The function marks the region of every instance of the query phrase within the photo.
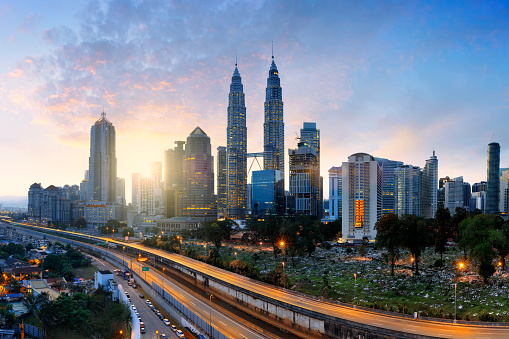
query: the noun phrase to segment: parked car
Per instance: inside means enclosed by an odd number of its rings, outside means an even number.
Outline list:
[[[174,333],[175,332],[177,331],[177,327],[174,325],[170,325],[170,327]]]
[[[163,339],[167,339],[168,337],[167,338],[166,334],[160,334],[160,338]]]
[[[137,287],[137,285],[136,284],[132,284],[132,287],[136,289]]]
[[[144,297],[144,295],[143,294],[139,294],[139,297],[143,299]]]
[[[180,330],[178,330],[175,332],[176,334],[179,338],[183,338],[184,336],[183,332]]]
[[[163,319],[163,323],[167,326],[170,326],[171,325],[168,319],[164,318],[166,319]]]
[[[161,320],[165,319],[165,316],[162,314],[160,314],[159,317]]]

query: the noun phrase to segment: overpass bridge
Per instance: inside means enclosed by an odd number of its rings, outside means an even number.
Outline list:
[[[499,323],[478,323],[440,319],[432,320],[414,319],[410,316],[361,308],[328,300],[324,300],[264,283],[179,255],[133,243],[127,243],[106,238],[18,223],[10,224],[72,241],[81,246],[87,243],[107,242],[115,245],[117,252],[145,256],[154,264],[164,266],[195,286],[236,307],[270,324],[303,338],[339,338],[343,339],[434,338],[474,339],[489,338],[496,339],[509,338],[509,324]]]

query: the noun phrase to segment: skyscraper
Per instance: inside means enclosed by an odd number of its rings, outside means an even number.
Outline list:
[[[228,201],[228,192],[227,179],[228,175],[227,154],[227,148],[223,146],[219,146],[217,149],[217,187],[216,185],[217,193],[217,202],[218,212],[221,217],[227,216],[226,210]]]
[[[487,158],[487,182],[486,213],[491,214],[497,214],[499,211],[499,202],[500,180],[499,169],[500,171],[500,146],[498,143],[494,142],[488,145]]]
[[[316,123],[310,122],[304,122],[303,127],[300,131],[300,141],[306,143],[310,147],[314,148],[316,152],[316,162],[319,184],[318,182],[317,201],[317,217],[321,219],[323,215],[323,179],[320,175],[320,130],[316,128]]]
[[[419,216],[423,213],[420,212],[422,207],[421,202],[422,177],[422,173],[419,167],[408,165],[403,165],[395,168],[394,173],[395,195],[395,214],[401,217],[406,214],[411,214]]]
[[[267,81],[266,94],[266,100],[264,106],[264,170],[278,170],[284,173],[284,127],[283,112],[282,89],[280,85],[280,80],[274,58],[272,54],[272,61]]]
[[[342,216],[342,166],[338,167],[331,167],[328,172],[329,174],[329,220],[336,220]]]
[[[169,149],[165,151],[165,167],[164,196],[164,214],[166,218],[176,217],[182,214],[181,204],[183,181],[183,172],[184,150],[185,141],[175,141],[175,145],[174,149]]]
[[[378,163],[371,155],[364,153],[357,153],[349,156],[348,162],[342,162],[342,237],[350,241],[361,241],[365,238],[370,240],[374,240],[376,236],[375,224],[382,216],[382,171]]]
[[[470,208],[470,199],[471,195],[470,188],[470,184],[463,181],[463,177],[462,176],[455,178],[445,183],[445,208],[448,208],[451,214],[454,215],[457,207],[467,209],[467,212]]]
[[[382,179],[383,177],[382,186],[382,215],[389,214],[393,214],[397,213],[395,203],[396,199],[395,192],[396,187],[395,186],[394,176],[396,167],[405,165],[400,161],[396,161],[383,158],[379,158],[375,157],[375,159],[378,163],[382,171]]]
[[[88,227],[98,227],[104,225],[109,219],[119,219],[121,214],[120,205],[116,204],[117,163],[115,147],[116,139],[115,129],[111,122],[106,119],[106,115],[103,111],[101,117],[91,128],[91,135],[89,165],[89,176],[87,192],[87,205],[85,205],[85,217]]]
[[[232,219],[242,219],[246,217],[247,161],[247,138],[246,115],[245,96],[241,79],[236,63],[230,87],[229,102],[227,112],[228,119],[227,132],[227,216]]]
[[[296,214],[311,215],[321,217],[319,209],[319,196],[320,178],[317,163],[316,149],[313,147],[309,147],[307,143],[301,141],[298,145],[298,149],[289,149],[289,184],[290,182],[289,190],[291,195],[295,197],[296,201]]]
[[[217,207],[216,198],[214,194],[214,178],[213,157],[211,154],[211,148],[210,139],[204,131],[200,127],[196,127],[194,131],[188,136],[185,150],[183,167],[184,171],[183,180],[182,207],[182,216],[187,217],[196,217],[205,221],[217,219]]]
[[[115,129],[111,122],[106,119],[106,114],[103,112],[100,117],[91,128],[91,136],[89,166],[89,177],[87,197],[88,201],[96,201],[105,203],[114,203],[116,199],[117,163],[115,147]]]
[[[433,155],[426,162],[423,170],[422,177],[422,195],[421,199],[422,207],[422,216],[425,218],[434,218],[438,205],[438,199],[437,195],[438,187],[438,159],[435,155],[435,151],[433,151]]]

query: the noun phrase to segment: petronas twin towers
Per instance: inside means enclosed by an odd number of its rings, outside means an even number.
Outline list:
[[[246,115],[245,96],[240,74],[236,62],[229,94],[227,137],[227,182],[226,186],[227,196],[226,214],[229,219],[244,219],[247,214],[247,138]],[[281,170],[284,174],[284,132],[283,111],[282,90],[277,68],[272,54],[272,60],[267,81],[266,96],[264,107],[264,170]]]

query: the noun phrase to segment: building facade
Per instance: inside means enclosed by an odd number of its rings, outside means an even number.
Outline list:
[[[328,220],[336,220],[342,216],[342,166],[338,167],[333,167],[328,170],[329,176],[329,213]]]
[[[272,62],[269,71],[269,76],[267,80],[266,95],[266,99],[264,105],[264,170],[278,170],[285,173],[284,149],[284,124],[282,92],[278,70],[274,61],[274,56],[272,56]]]
[[[422,173],[420,168],[416,166],[406,165],[395,167],[394,173],[395,195],[395,213],[400,217],[406,214],[410,214],[420,216],[422,215],[421,211],[422,179]]]
[[[223,146],[219,146],[217,149],[217,182],[216,186],[217,192],[217,200],[218,214],[220,217],[224,217],[228,216],[227,210],[228,202],[228,169],[227,152],[227,148]]]
[[[174,149],[169,149],[165,151],[165,164],[164,195],[164,217],[169,218],[176,217],[182,215],[181,201],[182,197],[183,181],[183,171],[184,151],[185,141],[176,141]]]
[[[487,194],[486,209],[486,213],[491,214],[498,214],[499,210],[500,177],[500,172],[499,174],[500,166],[500,147],[499,143],[493,142],[488,145],[487,156]]]
[[[509,169],[500,169],[500,181],[499,204],[499,213],[504,216],[509,214]]]
[[[463,177],[461,176],[456,178],[455,178],[450,181],[445,183],[445,208],[449,209],[451,215],[455,215],[455,209],[459,207],[468,210],[470,209],[470,196],[471,198],[470,185],[463,181]]]
[[[316,162],[317,170],[319,178],[319,185],[317,195],[317,215],[320,220],[323,216],[323,209],[324,211],[323,202],[323,179],[320,175],[320,130],[316,128],[316,123],[312,122],[304,122],[303,127],[300,131],[300,142],[306,143],[310,147],[315,149],[316,153]]]
[[[421,199],[422,207],[422,216],[425,218],[434,218],[438,205],[438,159],[435,154],[435,151],[433,151],[433,155],[427,160],[423,169],[422,176],[422,195]]]
[[[304,142],[300,142],[297,149],[289,149],[289,189],[290,195],[294,196],[296,206],[295,213],[298,215],[312,215],[320,218],[321,214],[319,210],[319,197],[320,179],[316,151],[315,147],[310,147]]]
[[[396,205],[395,187],[394,176],[396,167],[405,165],[400,161],[396,161],[383,158],[379,158],[375,157],[375,159],[378,163],[382,171],[382,214],[396,214]]]
[[[185,149],[183,168],[182,217],[192,217],[201,218],[204,220],[217,220],[217,206],[216,197],[214,194],[214,159],[211,153],[211,148],[210,139],[204,131],[200,127],[196,127],[192,133],[188,136]]]
[[[252,171],[252,182],[251,186],[252,194],[252,205],[251,209],[252,215],[261,218],[270,215],[283,215],[285,211],[285,203],[284,180],[283,174],[281,171],[273,170]]]
[[[350,156],[347,162],[342,162],[342,231],[343,237],[348,241],[355,242],[362,241],[365,237],[369,240],[374,240],[376,236],[375,224],[382,217],[382,171],[378,163],[371,155],[364,153],[357,153]]]
[[[246,115],[245,96],[240,74],[236,63],[230,87],[227,114],[227,216],[231,219],[245,219],[247,214],[246,206],[247,202],[247,138]]]

